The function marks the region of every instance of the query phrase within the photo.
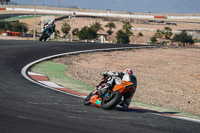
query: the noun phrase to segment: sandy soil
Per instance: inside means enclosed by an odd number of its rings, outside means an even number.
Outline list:
[[[158,24],[154,23],[146,24],[141,24],[136,21],[135,23],[135,21],[131,23],[131,24],[133,28],[143,28],[156,29],[154,30],[160,29],[164,29],[164,27],[171,27],[173,31],[181,30],[186,29],[199,29],[200,27],[200,25],[198,24],[185,23],[177,22],[177,26],[170,25]],[[76,18],[73,23],[73,28],[78,28],[80,29],[85,26],[89,26],[93,23],[97,21],[98,23],[99,21],[105,31],[98,32],[101,34],[106,34],[106,31],[109,29],[104,26],[110,21],[106,21],[100,18]],[[143,43],[150,42],[150,38],[155,34],[155,32],[147,31],[133,31],[133,35],[130,39],[132,44],[133,43]],[[116,27],[117,28],[113,29],[113,35],[114,35],[116,34],[118,30],[122,29],[123,24],[122,21],[114,21]],[[71,25],[71,21],[69,19],[66,19],[56,22],[57,29],[60,30],[63,23],[66,22]],[[140,32],[142,32],[144,36],[139,38],[138,38],[137,34]],[[108,37],[109,41],[110,40],[116,41],[115,37],[109,36]],[[61,30],[60,33],[62,34]],[[109,38],[113,38],[111,39],[109,39]]]
[[[151,49],[129,50],[124,51],[104,52],[93,53],[77,55],[78,56],[69,56],[65,58],[56,59],[56,62],[60,62],[69,66],[69,71],[67,74],[76,79],[80,80],[86,84],[95,86],[98,82],[101,77],[100,74],[106,71],[111,70],[118,71],[120,72],[127,68],[130,68],[134,70],[134,72],[138,79],[138,87],[135,94],[134,99],[147,103],[162,106],[193,113],[200,115],[200,61],[200,49],[184,48],[161,48],[157,49]]]
[[[59,30],[62,36],[64,35],[61,30],[61,28],[64,22],[67,22],[72,28],[70,29],[78,28],[80,29],[85,26],[89,26],[93,23],[96,22],[100,22],[104,30],[99,32],[99,34],[108,34],[105,32],[109,29],[105,27],[106,24],[111,21],[110,19],[106,20],[105,20],[101,18],[90,18],[80,17],[76,17],[73,21],[73,26],[70,19],[64,19],[56,22],[56,29]],[[181,30],[186,29],[200,29],[200,25],[198,24],[187,23],[177,22],[177,26],[160,24],[156,23],[142,24],[139,20],[135,20],[135,21],[131,23],[132,27],[135,28],[140,28],[157,29],[164,29],[164,27],[171,27],[173,31]],[[155,33],[156,32],[146,31],[133,31],[133,36],[131,36],[130,41],[131,39],[131,43],[145,43],[150,42],[150,39]],[[108,36],[107,38],[109,42],[114,42],[116,41],[116,37],[115,36],[118,30],[122,29],[122,24],[123,26],[122,20],[120,21],[114,21],[114,22],[117,28],[113,29],[113,34],[112,36]],[[34,18],[31,18],[27,19],[21,19],[20,22],[27,23],[29,30],[33,30],[34,28]],[[41,18],[39,16],[36,20],[36,26],[37,32],[39,32],[41,31],[41,27],[40,22]],[[140,32],[143,32],[141,33],[145,36],[142,37],[139,37],[136,35]],[[78,38],[74,36],[74,40]]]

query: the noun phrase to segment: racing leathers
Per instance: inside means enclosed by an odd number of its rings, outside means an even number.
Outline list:
[[[56,26],[54,22],[54,20],[50,20],[50,21],[44,24],[44,26],[48,26],[48,33],[49,37],[54,31],[55,33],[55,28]]]
[[[124,108],[128,108],[128,107],[130,104],[134,94],[136,90],[137,84],[137,79],[133,74],[129,74],[121,72],[117,73],[119,72],[110,71],[108,72],[102,73],[106,76],[109,77],[108,80],[108,81],[104,87],[100,89],[101,94],[105,94],[108,90],[112,90],[113,89],[115,85],[119,85],[124,79],[124,81],[128,81],[134,83],[134,89],[133,87],[132,91],[128,92],[125,94],[124,95],[123,100],[118,104]]]

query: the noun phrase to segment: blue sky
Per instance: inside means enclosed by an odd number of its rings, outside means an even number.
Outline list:
[[[200,13],[200,0],[41,0],[37,0],[38,5],[57,6],[58,6],[59,1],[60,1],[60,5],[64,7],[77,6],[80,8],[96,9],[101,10],[106,10],[108,9],[116,11],[123,11],[128,12],[126,11],[137,12],[145,12],[164,13]],[[33,5],[34,4],[34,0],[10,0],[12,1],[21,4],[29,5]]]

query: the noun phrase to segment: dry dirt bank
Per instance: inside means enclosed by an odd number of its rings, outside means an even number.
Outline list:
[[[194,113],[200,115],[200,49],[184,48],[161,48],[157,49],[146,49],[122,51],[105,52],[82,54],[75,56],[69,56],[65,58],[58,59],[55,61],[65,64],[69,66],[69,70],[67,74],[76,79],[80,80],[85,83],[91,85],[95,86],[101,77],[100,74],[103,72],[110,70],[118,71],[122,71],[126,68],[130,68],[134,70],[134,72],[138,79],[138,87],[135,94],[134,99],[151,104],[172,108],[180,110]]]

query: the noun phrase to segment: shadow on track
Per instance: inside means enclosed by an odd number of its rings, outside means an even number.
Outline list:
[[[175,116],[173,115],[177,114],[181,112],[162,112],[146,109],[134,107],[129,107],[128,109],[120,107],[115,107],[114,109],[118,111],[132,112],[141,113],[152,113],[162,115],[171,116]]]

